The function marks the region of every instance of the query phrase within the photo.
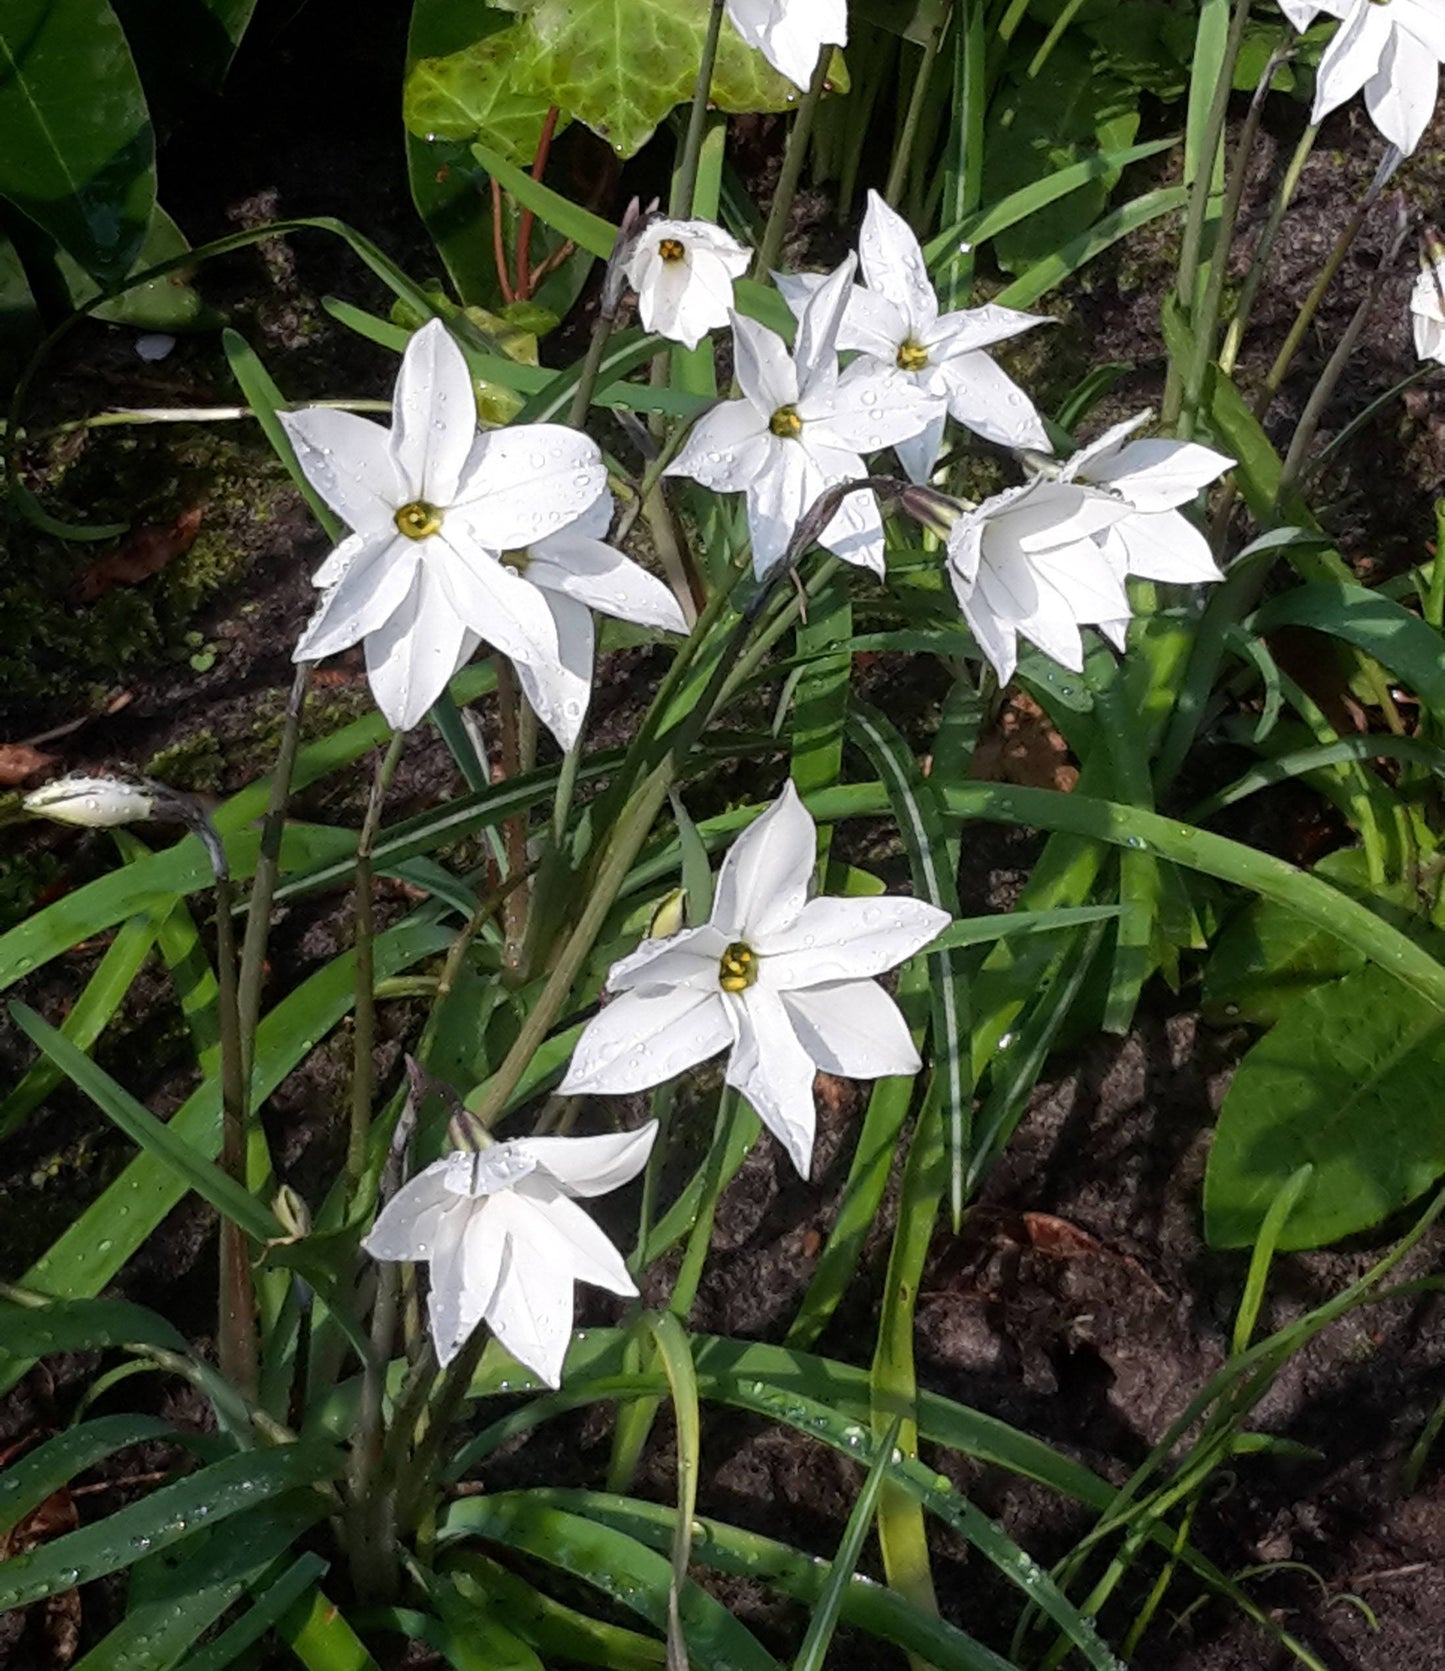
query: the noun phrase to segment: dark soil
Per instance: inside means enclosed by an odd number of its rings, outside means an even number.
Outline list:
[[[1009,1421],[1122,1482],[1225,1358],[1244,1260],[1207,1251],[1199,1233],[1200,1182],[1215,1111],[1248,1036],[1208,1029],[1183,997],[1150,988],[1136,1031],[1063,1052],[958,1238],[939,1231],[917,1310],[918,1372],[923,1385]],[[169,570],[94,612],[75,601],[75,581],[93,554],[7,529],[5,587],[59,575],[16,658],[34,674],[0,696],[0,721],[14,742],[80,722],[42,747],[62,766],[129,763],[210,794],[233,791],[266,767],[324,540],[256,437],[236,429],[219,456],[208,433],[117,441],[112,430],[33,458],[53,509],[106,515],[105,486],[161,524],[202,499],[217,561],[182,585]],[[1445,1479],[1431,1466],[1413,1495],[1401,1490],[1401,1463],[1445,1389],[1439,1303],[1428,1295],[1355,1312],[1289,1362],[1252,1424],[1313,1454],[1245,1457],[1216,1480],[1194,1526],[1196,1542],[1334,1671],[1435,1671],[1445,1636]],[[272,215],[340,215],[422,277],[437,265],[408,197],[395,103],[406,9],[341,5],[263,0],[223,100],[178,110],[162,161],[165,202],[194,242]],[[800,1183],[764,1139],[723,1199],[693,1324],[708,1331],[779,1340],[801,1299],[835,1210],[863,1103],[855,1087],[824,1080],[815,1184]],[[337,245],[318,236],[229,258],[200,279],[292,396],[385,394],[393,362],[329,321],[318,298],[333,292],[385,312],[386,292]],[[1324,477],[1325,519],[1369,579],[1397,572],[1422,554],[1430,499],[1445,477],[1445,407],[1427,384],[1379,414]],[[861,1479],[857,1466],[778,1426],[709,1411],[700,1510],[830,1555]],[[129,1146],[64,1090],[6,1146],[0,1185],[0,1269],[18,1274],[123,1163]],[[57,423],[109,404],[221,404],[237,397],[212,338],[186,339],[159,368],[136,360],[130,333],[93,325],[75,333],[38,393],[32,424]],[[1129,360],[1137,367],[1094,417],[1109,421],[1157,400],[1163,377],[1157,309],[1177,234],[1149,229],[1087,275],[1065,303],[1094,361]],[[1243,374],[1260,375],[1379,153],[1354,105],[1329,123],[1286,224]],[[1132,1662],[1146,1671],[1256,1671],[1287,1662],[1255,1625],[1181,1576]],[[279,1166],[313,1200],[342,1143],[349,1040],[322,1046],[270,1101],[266,1116]],[[206,1344],[216,1267],[211,1217],[193,1203],[176,1210],[117,1283]],[[138,981],[96,1055],[165,1117],[192,1085],[184,1037],[161,971]],[[931,1460],[1045,1563],[1067,1553],[1089,1518],[1045,1490],[940,1453]],[[1322,432],[1322,440],[1413,367],[1403,304],[1414,271],[1408,259],[1385,281],[1381,301]],[[602,1483],[610,1424],[602,1410],[556,1425],[488,1466],[487,1484]],[[42,889],[79,883],[113,862],[103,840],[31,834],[0,860],[0,909],[22,916]],[[1393,233],[1387,202],[1376,209],[1285,389],[1273,423],[1286,432]],[[1006,1652],[1015,1594],[954,1539],[938,1539],[936,1575],[943,1613]],[[50,1671],[118,1605],[118,1591],[91,1586],[81,1613],[0,1619],[0,1666]],[[1357,1277],[1389,1241],[1279,1261],[1264,1326],[1295,1318]],[[1007,908],[1039,850],[1029,834],[985,827],[970,832],[961,884],[969,909]],[[96,1361],[65,1357],[32,1374],[0,1410],[0,1441],[22,1439],[66,1420]],[[338,898],[283,913],[272,949],[278,991],[349,942],[348,905]],[[817,1350],[854,1362],[871,1354],[898,1179],[856,1282]],[[1303,115],[1287,104],[1271,112],[1230,272],[1240,278]],[[597,687],[594,735],[626,734],[658,669],[646,650],[614,655]],[[387,814],[399,819],[459,787],[446,750],[424,729],[409,745]],[[780,1652],[797,1639],[798,1611],[738,1581],[718,1581],[717,1594]],[[28,983],[23,996],[52,1020],[62,1016],[104,949],[81,948]],[[367,708],[358,656],[334,661],[308,723],[319,733]],[[938,697],[929,671],[875,668],[899,723],[926,719]],[[1263,800],[1250,839],[1295,856],[1302,806],[1285,796]],[[301,814],[355,823],[364,786],[359,774],[302,796]],[[1399,180],[1413,202],[1433,211],[1443,175],[1439,128]],[[826,260],[839,236],[821,193],[802,201],[795,245]],[[185,1424],[200,1419],[194,1404],[150,1377],[126,1383],[126,1396]],[[639,1489],[666,1501],[673,1492],[671,1435],[664,1421],[644,1461]],[[377,1071],[390,1083],[417,1016],[385,1005]],[[118,1458],[119,1494],[77,1500],[79,1517],[114,1507],[164,1455]],[[1128,1587],[1103,1622],[1117,1640],[1144,1595]],[[0,1023],[0,1055],[13,1075],[31,1059],[7,1021]],[[765,179],[777,153],[764,125],[743,158]],[[862,1665],[877,1653],[842,1634],[829,1664]],[[1441,1249],[1429,1238],[1399,1274],[1427,1274]],[[208,671],[194,669],[186,630],[217,652]],[[590,1321],[614,1315],[593,1296]],[[88,631],[103,650],[83,663]]]

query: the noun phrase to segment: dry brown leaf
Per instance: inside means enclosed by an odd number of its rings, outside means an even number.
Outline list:
[[[27,744],[0,745],[0,786],[12,787],[53,764],[57,757],[44,754]]]
[[[78,594],[80,602],[91,602],[121,585],[136,585],[162,570],[172,561],[186,552],[196,539],[205,509],[204,503],[189,508],[170,524],[148,524],[134,529],[119,546],[97,558],[86,570],[80,580]]]
[[[1077,785],[1079,772],[1069,757],[1068,745],[1037,703],[1022,690],[1012,693],[992,730],[980,740],[973,758],[972,775],[975,779],[1069,792]]]

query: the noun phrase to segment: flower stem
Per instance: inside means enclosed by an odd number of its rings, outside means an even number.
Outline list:
[[[214,850],[218,994],[222,1081],[222,1167],[229,1176],[244,1187],[246,1182],[247,1130],[247,1093],[242,1067],[241,1036],[238,1009],[236,952],[232,919],[233,893],[222,847]],[[220,1293],[218,1350],[221,1372],[247,1400],[254,1401],[259,1380],[259,1359],[255,1315],[255,1299],[245,1230],[228,1217],[222,1217],[220,1229]]]
[[[521,772],[520,710],[523,697],[514,671],[508,659],[498,653],[496,657],[498,710],[500,733],[500,765],[504,781],[514,780]],[[514,972],[521,968],[528,913],[527,890],[523,885],[509,889],[504,906],[504,968]],[[502,825],[507,861],[507,883],[522,876],[527,868],[527,824],[525,815],[519,814],[506,819]]]
[[[580,429],[584,427],[593,395],[595,391],[603,356],[612,328],[612,320],[605,310],[598,315],[568,413],[567,422],[570,427]]]
[[[535,216],[531,208],[524,208],[520,217],[517,237],[515,294],[518,301],[530,301],[540,275],[534,275],[531,266],[530,248]],[[552,141],[559,115],[559,109],[556,105],[549,107],[539,139],[530,176],[534,182],[540,183],[544,175]]]
[[[348,1205],[354,1198],[366,1170],[371,1123],[375,1027],[374,964],[374,914],[372,858],[386,794],[392,782],[405,741],[405,732],[393,732],[386,752],[375,773],[357,845],[354,889],[355,955],[354,1048],[350,1127],[345,1167]]]
[[[706,127],[706,118],[725,4],[725,0],[712,0],[696,85],[678,169],[674,175],[669,205],[669,216],[675,219],[687,219],[692,215],[701,150]]]
[[[1228,327],[1219,357],[1220,368],[1227,375],[1231,375],[1285,214],[1289,208],[1318,133],[1318,126],[1311,125],[1303,133],[1279,187],[1252,257],[1250,266],[1233,316]]]
[[[921,58],[914,81],[901,135],[893,157],[884,193],[885,200],[890,207],[897,207],[906,183],[912,154],[928,99],[930,80],[951,16],[951,5],[946,4],[940,9],[936,23],[923,45]]]
[[[780,256],[792,205],[801,176],[815,115],[828,79],[833,47],[823,44],[811,83],[798,108],[789,137],[766,225],[753,265],[751,276],[755,281],[764,282]]]

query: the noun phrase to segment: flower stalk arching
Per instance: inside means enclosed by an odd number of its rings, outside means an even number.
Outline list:
[[[825,43],[821,49],[811,82],[796,111],[768,218],[752,267],[751,276],[756,282],[764,282],[780,256],[792,205],[802,173],[816,113],[828,80],[833,47]]]

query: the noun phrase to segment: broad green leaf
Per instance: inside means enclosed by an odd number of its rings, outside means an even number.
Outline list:
[[[334,1446],[311,1439],[268,1450],[236,1454],[153,1492],[108,1517],[7,1561],[0,1573],[0,1610],[24,1605],[129,1566],[141,1559],[288,1491],[330,1480],[344,1468],[344,1456]]]
[[[420,57],[407,74],[403,94],[403,118],[409,133],[420,139],[458,141],[479,140],[513,163],[530,167],[551,101],[543,92],[539,64],[543,48],[535,33],[521,21],[490,31],[461,50],[442,57]]]
[[[691,98],[697,80],[710,0],[536,0],[519,27],[531,32],[539,50],[534,60],[528,48],[522,58],[543,97],[583,122],[611,144],[621,157],[634,156],[672,107]],[[786,110],[798,101],[798,90],[742,42],[730,22],[724,21],[710,95],[714,107],[729,112]],[[833,79],[840,92],[847,89],[846,71],[835,53]]]
[[[122,295],[93,309],[96,319],[144,330],[170,332],[218,324],[221,316],[204,302],[198,290],[187,281],[183,272],[173,272],[128,288]],[[131,270],[138,273],[189,251],[191,246],[172,218],[157,204],[152,212],[145,239]],[[77,307],[99,295],[99,287],[78,263],[63,250],[58,253],[58,265],[74,303]]]
[[[1271,901],[1257,899],[1236,915],[1214,941],[1204,973],[1203,1006],[1206,1018],[1216,1025],[1242,1022],[1268,1027],[1279,1021],[1303,993],[1364,968],[1365,955],[1319,925]],[[1389,885],[1381,895],[1370,888],[1367,858],[1360,848],[1346,848],[1322,858],[1313,872],[1371,908],[1395,906],[1394,916],[1405,919],[1419,896],[1409,881]]]
[[[0,14],[0,192],[40,226],[103,285],[119,283],[129,271],[144,242],[155,199],[154,141],[144,96],[124,34],[107,0],[8,0]]]
[[[212,92],[219,89],[256,6],[256,0],[113,0],[144,81],[159,111],[185,107],[183,102],[193,98],[197,84]],[[172,97],[174,82],[181,82],[180,98]]]
[[[1445,1011],[1378,968],[1366,968],[1298,998],[1240,1063],[1223,1105],[1205,1179],[1206,1233],[1212,1246],[1244,1246],[1256,1237],[1273,1200],[1302,1165],[1314,1166],[1309,1185],[1283,1228],[1279,1245],[1286,1250],[1320,1246],[1369,1227],[1412,1200],[1445,1172],[1445,1124],[1439,1116],[1439,1087],[1445,1079]]]

